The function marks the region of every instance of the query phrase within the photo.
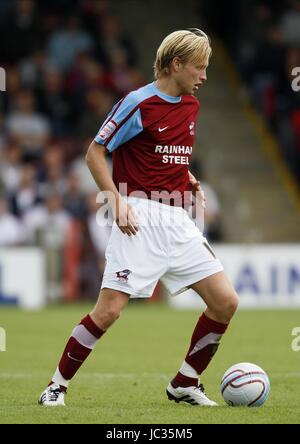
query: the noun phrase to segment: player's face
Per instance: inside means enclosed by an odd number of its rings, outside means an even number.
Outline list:
[[[206,73],[207,65],[187,63],[188,64],[182,65],[177,78],[178,84],[182,91],[182,94],[194,94],[199,88],[207,78]]]

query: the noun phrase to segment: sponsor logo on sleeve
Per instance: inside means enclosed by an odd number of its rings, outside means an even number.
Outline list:
[[[99,137],[105,140],[109,138],[113,133],[117,127],[117,126],[114,122],[110,121],[99,131],[98,135],[101,136]]]

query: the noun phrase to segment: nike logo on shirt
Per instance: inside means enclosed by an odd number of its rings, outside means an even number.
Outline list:
[[[158,131],[161,132],[167,129],[169,127],[167,126],[163,128],[160,128],[159,126]]]

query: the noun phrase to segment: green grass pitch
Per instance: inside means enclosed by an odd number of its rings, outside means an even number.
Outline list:
[[[300,377],[300,352],[294,352],[291,347],[293,327],[300,326],[300,312],[296,310],[270,311],[239,311],[222,341],[218,352],[203,376],[202,380],[210,397],[221,405],[215,408],[201,408],[182,403],[176,404],[167,400],[165,390],[168,381],[177,370],[185,355],[192,331],[199,315],[196,311],[175,311],[164,305],[133,303],[127,308],[114,326],[107,332],[71,384],[66,399],[67,407],[54,409],[37,406],[37,399],[52,375],[66,341],[73,327],[90,309],[88,305],[56,306],[36,313],[0,308],[0,326],[5,328],[7,336],[7,352],[0,352],[0,423],[87,423],[120,424],[267,423],[300,423],[299,387]],[[244,361],[256,363],[265,369],[271,380],[271,392],[265,405],[259,408],[233,408],[226,406],[220,394],[219,386],[222,375],[229,366]]]

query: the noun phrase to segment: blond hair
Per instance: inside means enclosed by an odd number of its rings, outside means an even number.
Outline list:
[[[154,65],[154,75],[156,79],[170,75],[170,64],[175,57],[179,58],[183,64],[190,63],[198,63],[207,66],[212,51],[211,49],[209,37],[202,31],[195,28],[190,29],[192,30],[182,30],[176,31],[168,35],[162,42],[158,48]]]

